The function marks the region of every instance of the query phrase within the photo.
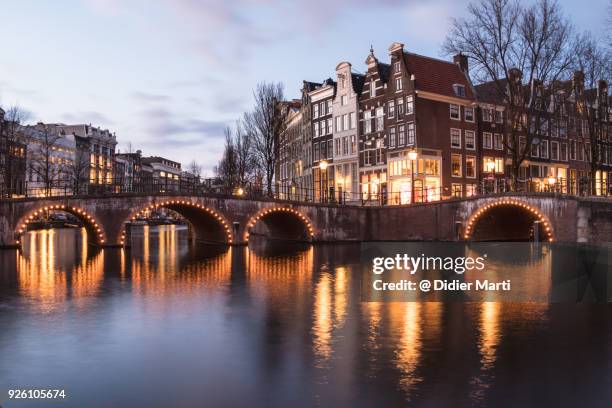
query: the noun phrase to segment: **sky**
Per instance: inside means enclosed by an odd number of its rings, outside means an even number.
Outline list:
[[[334,75],[336,64],[348,60],[358,73],[366,70],[364,62],[371,44],[379,60],[387,61],[387,46],[396,41],[405,43],[405,50],[440,58],[440,47],[452,17],[464,16],[468,1],[456,0],[225,0],[104,0],[20,1],[0,0],[0,107],[18,106],[30,113],[30,122],[88,123],[116,132],[120,151],[141,149],[144,155],[158,155],[187,164],[194,159],[203,166],[205,176],[211,174],[223,150],[223,129],[234,124],[237,118],[252,105],[252,89],[261,81],[284,82],[286,98],[298,98],[302,80],[320,81]],[[608,0],[559,0],[560,4],[579,30],[590,30],[598,36],[603,32]]]

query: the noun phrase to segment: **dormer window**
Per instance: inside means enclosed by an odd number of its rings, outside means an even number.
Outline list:
[[[464,85],[458,84],[454,84],[453,86],[455,94],[460,97],[464,97],[466,96],[465,87]]]
[[[395,73],[399,73],[401,72],[401,68],[400,63],[399,61],[394,63],[394,67]]]

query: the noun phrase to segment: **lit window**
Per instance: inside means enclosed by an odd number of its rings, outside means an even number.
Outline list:
[[[476,157],[474,156],[466,156],[466,169],[465,171],[466,177],[471,178],[475,178],[476,176]]]
[[[454,177],[461,177],[462,173],[461,159],[461,155],[459,154],[452,154],[451,157],[451,175]]]

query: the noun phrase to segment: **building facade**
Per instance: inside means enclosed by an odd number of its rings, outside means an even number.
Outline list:
[[[314,201],[327,201],[335,199],[334,184],[334,167],[330,165],[333,163],[333,103],[336,87],[335,83],[331,78],[326,80],[308,94],[312,110],[312,166]]]
[[[363,75],[352,73],[350,62],[340,62],[336,68],[336,93],[332,103],[333,135],[333,181],[333,186],[339,200],[351,202],[359,201],[359,152],[358,148],[359,128],[357,121],[359,110],[359,98],[363,85]]]
[[[147,173],[150,167],[151,172],[152,188],[156,191],[164,192],[173,191],[178,191],[180,187],[181,167],[180,163],[158,156],[151,156],[142,159],[143,168]],[[145,169],[145,165],[148,167]]]

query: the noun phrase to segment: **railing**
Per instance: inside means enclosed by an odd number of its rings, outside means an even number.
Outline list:
[[[97,184],[96,180],[76,182],[72,180],[55,180],[49,183],[33,182],[26,182],[12,189],[0,188],[0,198],[44,197],[105,196],[123,194],[166,195],[208,195],[212,194],[249,199],[271,199],[302,202],[341,205],[401,205],[413,203],[425,203],[456,198],[463,198],[511,192],[538,194],[539,193],[578,196],[612,196],[612,184],[598,179],[593,195],[591,181],[587,179],[574,180],[558,179],[541,180],[531,179],[519,181],[513,191],[509,179],[482,180],[467,190],[465,186],[454,191],[448,187],[416,187],[413,192],[385,191],[384,185],[379,185],[376,193],[353,192],[333,187],[309,188],[294,186],[275,186],[271,194],[267,194],[266,187],[259,184],[251,183],[238,187],[229,187],[196,180],[132,180],[123,178],[102,184]]]

